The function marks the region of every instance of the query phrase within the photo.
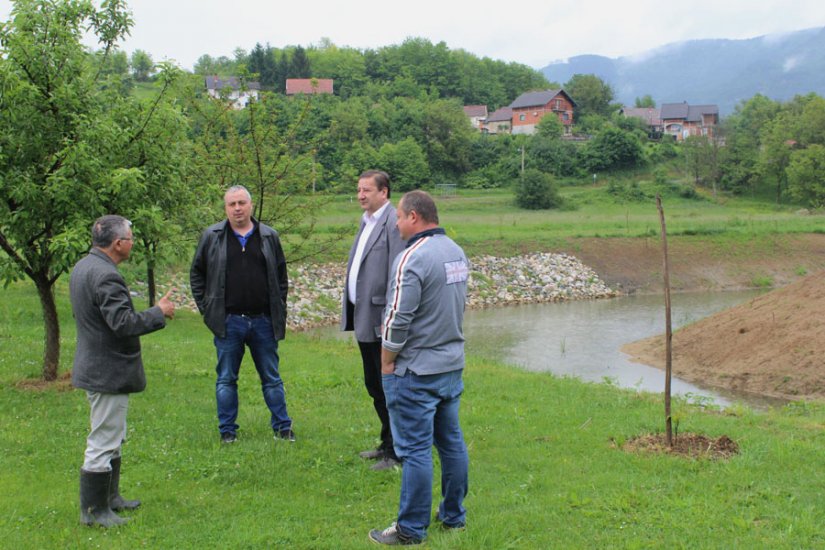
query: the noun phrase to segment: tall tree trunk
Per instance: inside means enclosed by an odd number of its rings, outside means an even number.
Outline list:
[[[155,306],[156,296],[155,265],[155,247],[149,242],[144,241],[144,246],[146,258],[147,270],[146,268],[147,278],[147,285],[148,301],[149,307]]]
[[[42,370],[43,380],[52,381],[56,380],[59,365],[60,345],[60,327],[53,289],[53,284],[48,281],[48,276],[40,275],[34,279],[40,300],[43,313],[45,334],[44,351],[44,356]]]
[[[155,270],[150,262],[147,266],[147,275],[148,295],[148,299],[149,307],[155,306],[156,294]]]

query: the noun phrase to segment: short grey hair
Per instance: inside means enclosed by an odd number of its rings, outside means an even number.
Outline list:
[[[250,192],[245,186],[241,185],[234,185],[227,189],[224,195],[224,199],[228,194],[236,192],[242,191],[246,194],[249,201],[252,202],[252,197]]]
[[[108,248],[115,240],[126,238],[132,223],[127,219],[118,215],[106,215],[97,219],[92,226],[92,245],[99,248]]]
[[[403,211],[407,216],[414,210],[424,222],[439,224],[439,219],[436,205],[432,197],[424,191],[419,190],[415,190],[406,193],[403,195],[399,204],[399,209]]]

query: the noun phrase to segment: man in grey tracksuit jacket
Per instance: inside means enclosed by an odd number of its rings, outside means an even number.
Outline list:
[[[421,191],[413,191],[403,196],[397,210],[399,232],[408,245],[395,259],[389,284],[382,336],[382,381],[389,413],[395,450],[402,463],[402,487],[397,521],[383,531],[373,530],[369,535],[373,541],[389,545],[418,543],[425,539],[430,520],[433,470],[431,445],[435,445],[440,457],[442,474],[442,497],[436,518],[446,528],[464,528],[466,518],[463,502],[468,486],[468,455],[459,422],[459,402],[463,391],[464,339],[462,327],[469,273],[469,261],[461,248],[449,238],[438,224],[438,215],[433,198]]]

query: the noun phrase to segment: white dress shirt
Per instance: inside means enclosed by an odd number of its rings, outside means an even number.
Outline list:
[[[377,223],[377,221],[390,203],[388,201],[382,207],[377,210],[371,215],[366,211],[363,213],[362,220],[364,224],[364,228],[360,235],[352,262],[348,279],[348,298],[351,303],[355,304],[356,300],[356,291],[357,281],[364,250],[371,234]]]

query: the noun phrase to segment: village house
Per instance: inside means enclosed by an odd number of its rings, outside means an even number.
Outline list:
[[[236,77],[221,78],[217,76],[207,76],[205,79],[205,84],[208,95],[217,98],[224,98],[231,102],[234,109],[242,109],[246,107],[249,102],[258,99],[260,88],[259,82],[251,81],[244,83]]]
[[[486,132],[490,134],[511,133],[513,111],[509,106],[505,106],[498,109],[492,113],[487,117],[486,128]]]
[[[463,112],[469,117],[472,127],[480,131],[483,131],[487,120],[488,112],[486,105],[468,105],[463,107]]]
[[[655,139],[661,137],[663,130],[663,126],[661,118],[661,110],[654,107],[623,107],[619,112],[626,117],[637,118],[643,121],[647,127],[648,136]]]
[[[570,96],[562,89],[551,90],[527,92],[519,96],[510,106],[513,112],[511,121],[512,121],[512,134],[533,134],[539,121],[546,115],[555,115],[562,122],[565,135],[571,135],[574,115],[573,110],[576,104]]]
[[[291,96],[299,94],[311,95],[316,94],[333,94],[333,79],[310,78],[306,79],[288,78],[286,81],[285,92],[287,96]]]
[[[691,105],[684,103],[668,103],[662,104],[660,114],[663,130],[666,135],[672,135],[676,141],[681,141],[691,136],[705,136],[709,138],[714,138],[716,134],[716,128],[719,122],[719,111],[717,105]]]

